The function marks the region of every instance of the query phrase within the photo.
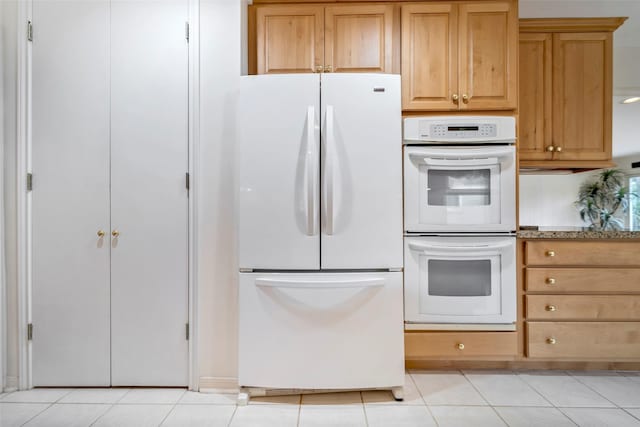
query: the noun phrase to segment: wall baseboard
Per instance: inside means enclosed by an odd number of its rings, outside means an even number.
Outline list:
[[[237,378],[233,377],[200,377],[199,382],[199,391],[202,392],[234,393],[238,391],[238,382]]]
[[[18,378],[14,376],[7,376],[5,385],[4,392],[10,392],[17,391],[18,387]]]

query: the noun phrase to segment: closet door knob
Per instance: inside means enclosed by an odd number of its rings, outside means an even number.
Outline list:
[[[112,233],[111,233],[114,238],[117,238],[120,234],[120,232],[116,229],[117,230],[113,230]]]
[[[558,152],[562,152],[562,147],[557,146],[556,148],[555,146],[555,151]]]
[[[464,104],[468,103],[468,102],[470,98],[467,94],[463,94],[462,99]]]
[[[457,103],[459,99],[459,95],[457,94],[453,94],[452,97],[453,102],[456,103]]]
[[[100,238],[104,237],[105,233],[106,232],[102,230],[98,230],[97,235]]]

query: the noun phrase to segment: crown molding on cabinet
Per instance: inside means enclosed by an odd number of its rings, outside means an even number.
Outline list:
[[[524,18],[519,20],[519,29],[520,33],[527,32],[581,32],[614,31],[624,23],[629,18],[625,17],[610,17],[608,18]]]

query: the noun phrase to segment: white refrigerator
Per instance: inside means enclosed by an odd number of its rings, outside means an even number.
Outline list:
[[[400,77],[396,75],[372,74],[293,74],[242,77],[238,102],[239,254],[239,384],[244,390],[258,394],[270,389],[289,389],[302,390],[391,389],[397,398],[401,398],[404,374],[402,268],[403,264],[402,217],[402,163]]]

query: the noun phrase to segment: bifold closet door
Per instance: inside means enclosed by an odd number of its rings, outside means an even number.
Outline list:
[[[111,2],[111,219],[112,231],[120,234],[111,243],[111,293],[112,385],[185,386],[188,382],[188,343],[185,332],[188,315],[188,195],[185,175],[188,169],[188,46],[185,36],[185,25],[188,15],[188,0],[139,1],[123,0]]]
[[[32,202],[32,264],[33,386],[108,386],[110,382],[109,154],[109,1],[94,0],[90,1],[33,1],[32,84],[32,159],[33,183]],[[99,231],[105,231],[104,237],[98,236]]]

